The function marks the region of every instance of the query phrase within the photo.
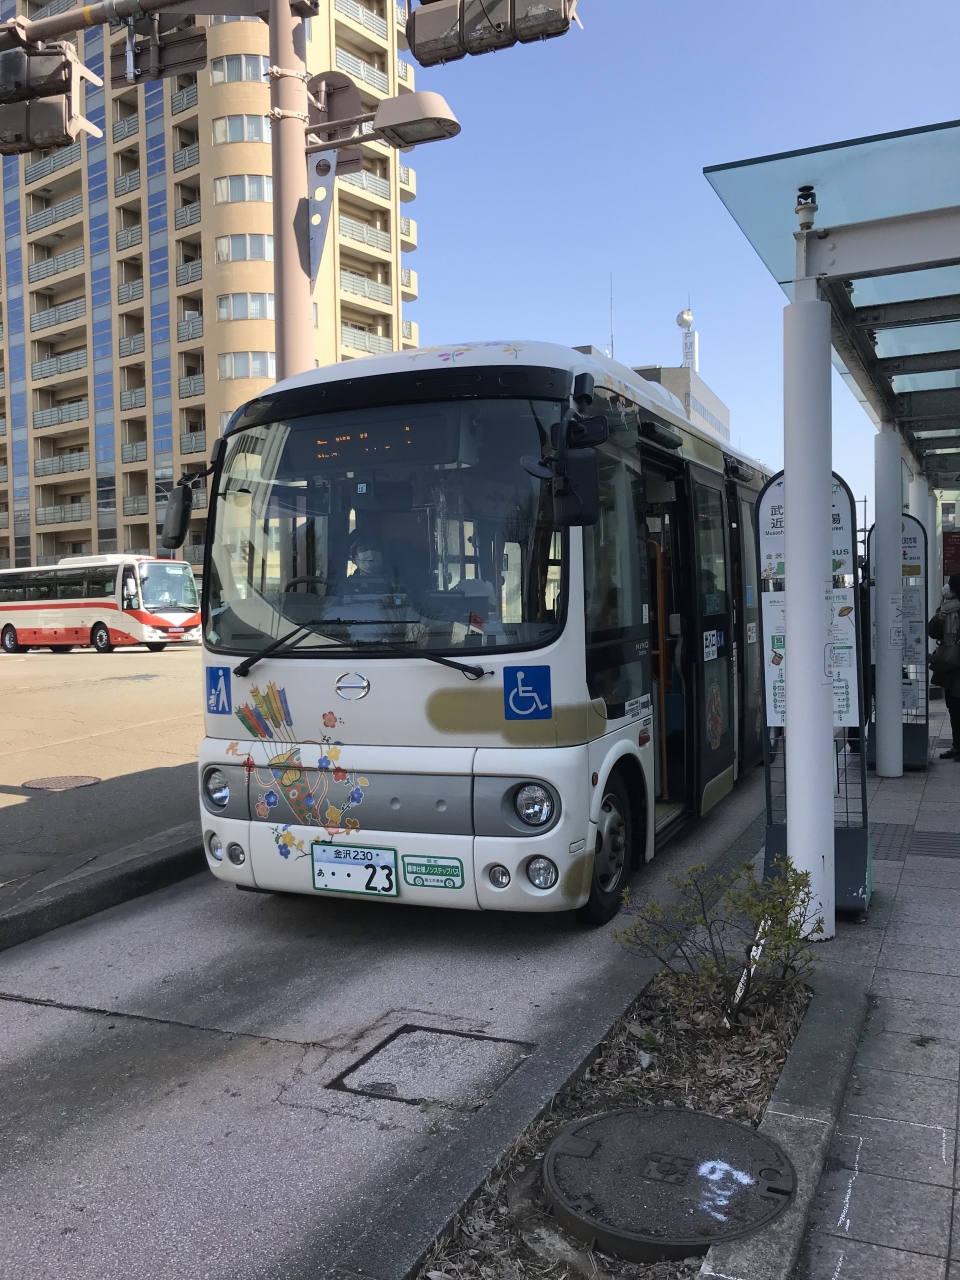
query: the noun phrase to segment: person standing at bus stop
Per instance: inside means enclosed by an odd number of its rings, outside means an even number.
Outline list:
[[[954,760],[960,762],[960,573],[952,574],[943,590],[943,599],[940,607],[927,626],[928,636],[938,642],[937,649],[931,657],[932,682],[943,688],[952,731],[952,744],[949,750],[941,753],[941,758]]]

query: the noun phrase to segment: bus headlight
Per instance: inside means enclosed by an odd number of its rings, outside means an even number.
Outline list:
[[[488,877],[492,885],[496,888],[500,889],[505,888],[510,884],[511,878],[510,872],[506,867],[499,864],[496,864],[488,869]]]
[[[211,857],[218,862],[222,861],[224,852],[221,839],[215,833],[211,833],[208,837],[207,842],[208,851]]]
[[[233,842],[227,846],[227,856],[232,865],[239,866],[245,862],[245,851],[239,843]]]
[[[205,773],[203,785],[206,797],[212,805],[218,808],[225,808],[229,802],[230,796],[230,790],[228,781],[224,773],[219,768],[214,768]]]
[[[528,879],[536,888],[545,890],[554,887],[558,881],[559,873],[557,865],[551,860],[541,855],[530,860],[526,867],[526,872]]]
[[[514,803],[517,814],[523,822],[531,826],[542,826],[549,822],[554,813],[554,801],[549,791],[540,784],[529,783],[521,787],[516,794]]]

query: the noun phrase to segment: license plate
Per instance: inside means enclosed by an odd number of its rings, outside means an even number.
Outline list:
[[[321,891],[347,893],[368,896],[398,896],[396,849],[355,845],[343,846],[315,840],[311,846],[314,889]]]

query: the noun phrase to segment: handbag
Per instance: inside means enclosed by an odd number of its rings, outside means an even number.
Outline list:
[[[960,644],[954,643],[940,643],[930,657],[929,662],[932,683],[941,687],[950,688],[960,673]]]

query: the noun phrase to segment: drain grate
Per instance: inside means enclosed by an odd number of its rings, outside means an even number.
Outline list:
[[[27,781],[22,784],[22,788],[59,792],[97,784],[102,780],[97,777],[85,775],[65,775],[40,778]]]
[[[338,1076],[328,1087],[355,1094],[413,1104],[434,1103],[462,1110],[478,1110],[537,1046],[531,1044],[473,1034],[408,1025],[401,1028]]]
[[[916,831],[910,844],[909,853],[913,856],[942,857],[951,857],[960,858],[960,833],[947,833],[920,831]]]
[[[874,859],[902,862],[907,855],[914,829],[912,825],[904,824],[870,823],[870,834]]]

